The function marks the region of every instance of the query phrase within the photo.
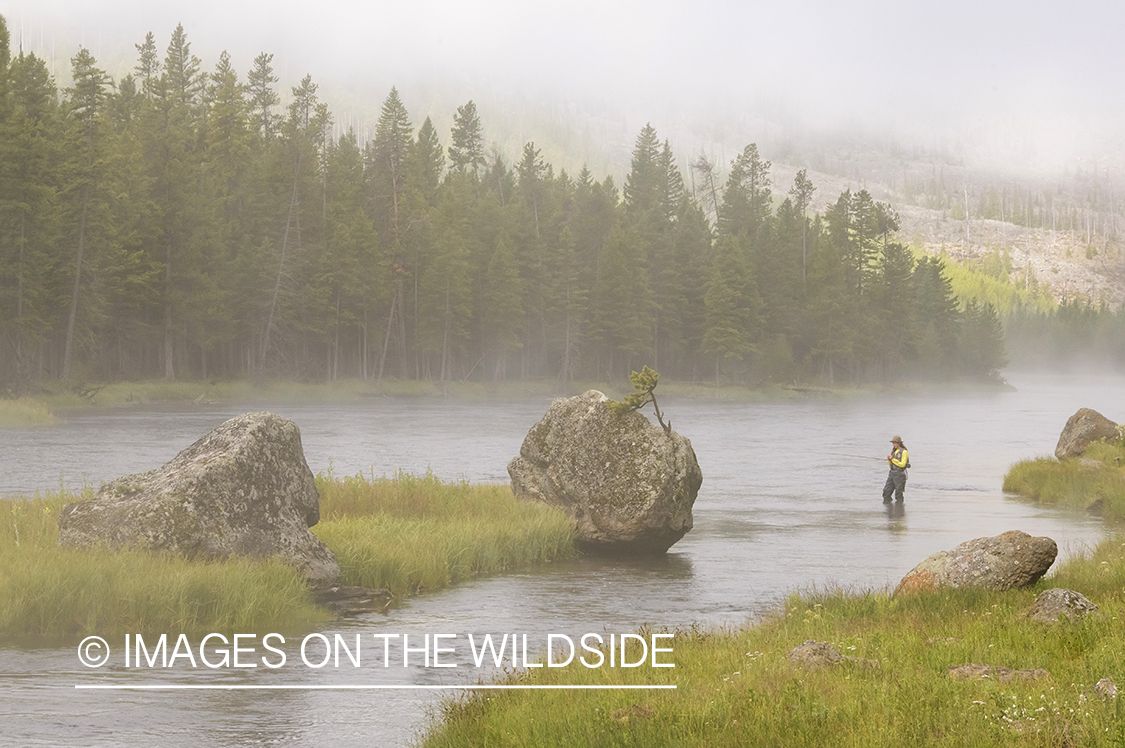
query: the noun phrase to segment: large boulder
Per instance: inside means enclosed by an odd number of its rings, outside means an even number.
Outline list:
[[[1048,537],[1033,537],[1021,531],[1009,531],[997,536],[980,538],[960,544],[951,551],[942,551],[930,556],[908,573],[900,582],[894,595],[931,590],[937,587],[979,587],[1001,591],[1031,585],[1040,579],[1052,565],[1057,555],[1057,543]]]
[[[1055,451],[1056,458],[1061,459],[1078,457],[1082,455],[1090,443],[1102,439],[1114,439],[1118,434],[1118,425],[1096,411],[1086,408],[1082,408],[1069,418],[1060,435]]]
[[[529,430],[518,455],[508,465],[514,494],[520,499],[541,501],[567,511],[575,520],[577,544],[582,548],[601,552],[642,555],[663,553],[691,529],[693,523],[691,510],[703,478],[690,441],[671,430],[667,433],[636,411],[615,416],[607,405],[608,397],[593,389],[579,396],[554,401],[543,418]]]
[[[167,551],[192,557],[218,559],[236,556],[255,558],[277,557],[302,571],[311,581],[326,582],[338,578],[340,571],[333,553],[307,529],[319,522],[319,498],[312,473],[305,460],[298,427],[293,422],[268,412],[246,414],[230,420],[201,438],[159,469],[103,484],[94,498],[65,505],[59,517],[59,545],[73,547],[107,546]]]

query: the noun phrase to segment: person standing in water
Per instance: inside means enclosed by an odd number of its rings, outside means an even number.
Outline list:
[[[906,470],[909,466],[909,454],[899,435],[895,435],[891,441],[892,448],[891,453],[887,458],[889,466],[889,474],[883,489],[883,504],[890,504],[893,493],[897,503],[902,503],[904,499],[904,493],[907,475]]]

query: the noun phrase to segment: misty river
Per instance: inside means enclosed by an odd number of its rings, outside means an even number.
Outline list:
[[[526,634],[541,646],[548,633],[631,632],[648,623],[655,629],[741,623],[773,606],[790,591],[813,587],[886,588],[930,554],[969,539],[1015,529],[1056,539],[1062,555],[1080,553],[1103,536],[1100,519],[1005,496],[999,487],[1006,468],[1018,459],[1051,454],[1065,420],[1082,406],[1096,409],[1115,421],[1124,418],[1125,380],[1012,375],[1015,391],[974,390],[761,402],[673,399],[661,403],[675,430],[691,439],[705,478],[694,508],[695,527],[663,558],[638,561],[583,558],[470,581],[452,588],[407,599],[386,614],[368,613],[327,626],[325,635],[407,634],[415,642],[430,634]],[[460,648],[449,658],[458,668],[401,667],[401,649],[388,645],[399,666],[284,667],[273,670],[88,670],[76,659],[77,640],[56,646],[0,648],[0,745],[314,746],[405,745],[418,734],[439,694],[423,690],[112,691],[76,690],[74,685],[102,683],[426,686],[474,683],[482,674]],[[267,407],[299,424],[310,468],[342,474],[432,470],[441,479],[506,483],[506,463],[517,454],[523,437],[550,404],[546,398],[509,402],[374,398],[348,404]],[[247,409],[234,406],[177,406],[82,410],[49,427],[0,430],[0,496],[93,483],[157,467],[217,424]],[[904,512],[890,512],[880,503],[889,438],[901,434],[912,460]]]

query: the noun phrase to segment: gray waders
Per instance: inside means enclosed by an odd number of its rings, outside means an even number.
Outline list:
[[[904,492],[906,481],[906,473],[904,469],[898,468],[892,466],[883,489],[883,503],[891,503],[892,492],[895,496],[896,502],[904,502]]]

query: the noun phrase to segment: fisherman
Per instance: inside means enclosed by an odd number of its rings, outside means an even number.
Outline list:
[[[891,454],[887,456],[889,468],[889,474],[883,490],[883,504],[890,504],[892,493],[894,493],[896,502],[901,504],[904,500],[904,492],[907,476],[906,470],[909,466],[909,454],[899,435],[895,435],[891,441],[892,448]]]

